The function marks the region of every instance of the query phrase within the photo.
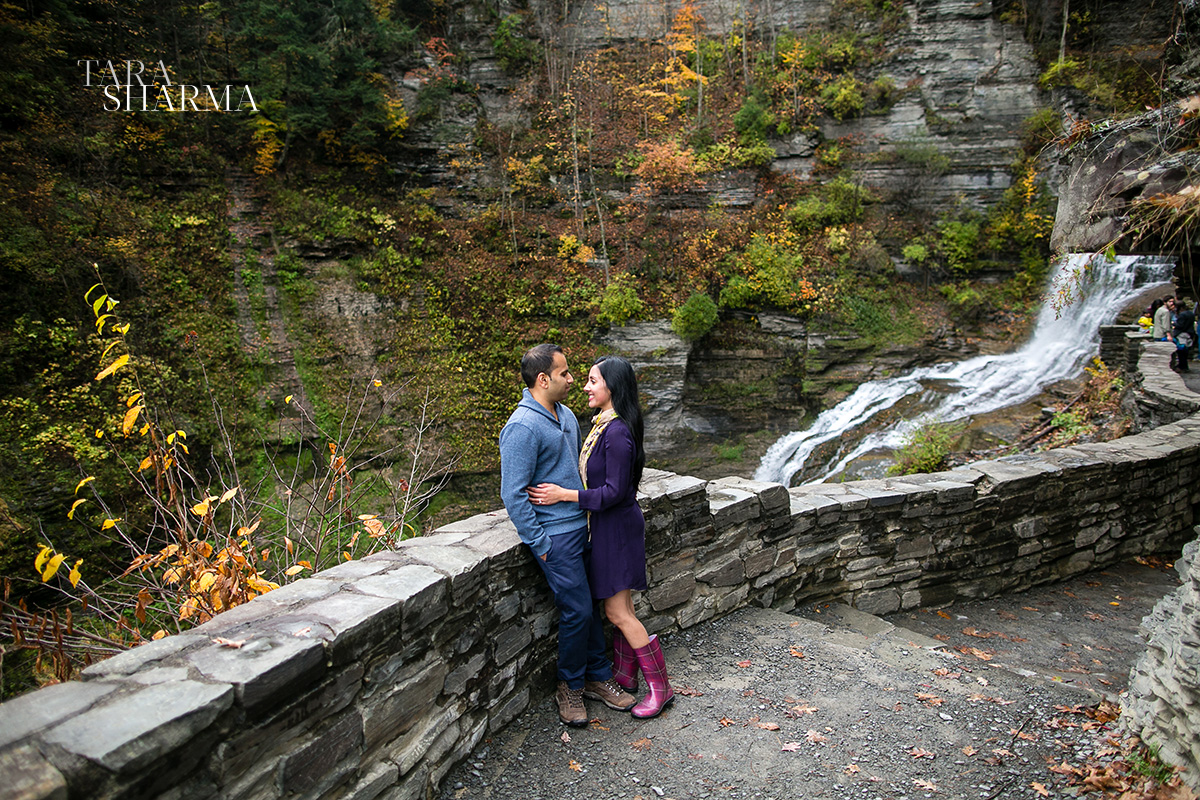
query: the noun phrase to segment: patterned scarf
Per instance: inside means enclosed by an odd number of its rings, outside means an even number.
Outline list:
[[[613,408],[599,413],[593,420],[593,426],[585,440],[580,453],[579,464],[579,469],[584,488],[587,489],[587,462],[604,430],[611,421],[619,417]]]

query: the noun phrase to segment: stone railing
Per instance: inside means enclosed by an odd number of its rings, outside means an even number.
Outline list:
[[[549,693],[553,678],[555,612],[540,574],[502,511],[456,522],[398,547],[282,587],[191,631],[145,645],[87,669],[83,681],[52,686],[0,705],[0,781],[10,797],[56,797],[419,798],[488,734]],[[734,478],[712,481],[647,470],[640,499],[646,514],[650,590],[639,595],[640,614],[652,632],[671,632],[750,604],[790,609],[801,603],[840,598],[870,612],[885,612],[1014,590],[1183,544],[1200,490],[1200,418],[1189,417],[1122,440],[984,462],[938,474],[793,488]],[[1179,377],[1168,371],[1156,391],[1165,396]]]
[[[1142,621],[1142,632],[1148,643],[1147,649],[1132,671],[1128,697],[1123,709],[1122,723],[1147,741],[1160,747],[1160,756],[1169,763],[1185,767],[1185,780],[1195,789],[1200,787],[1200,726],[1198,722],[1200,703],[1200,616],[1200,539],[1188,544],[1175,566],[1183,581],[1181,586],[1158,603],[1153,611]],[[1200,526],[1193,533],[1200,534]]]

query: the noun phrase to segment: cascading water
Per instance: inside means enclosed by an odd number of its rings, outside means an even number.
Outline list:
[[[1059,316],[1049,302],[1041,310],[1031,339],[1016,352],[927,367],[902,376],[862,384],[845,400],[820,414],[809,428],[783,436],[767,450],[754,477],[788,485],[820,445],[838,440],[839,451],[825,461],[810,483],[817,483],[841,471],[847,464],[873,451],[898,449],[913,430],[930,421],[948,422],[1018,404],[1037,396],[1045,386],[1076,375],[1097,349],[1099,325],[1106,324],[1139,293],[1151,285],[1168,281],[1174,266],[1173,260],[1147,256],[1120,256],[1114,261],[1086,255],[1073,255],[1061,260],[1049,284],[1054,288],[1078,273],[1092,258],[1092,266],[1082,277],[1081,297]],[[853,430],[876,418],[908,396],[931,392],[938,384],[950,384],[955,390],[934,404],[933,409],[910,419],[895,421],[857,439]]]

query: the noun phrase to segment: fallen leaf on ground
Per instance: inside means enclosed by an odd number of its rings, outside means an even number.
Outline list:
[[[827,742],[829,739],[814,729],[810,729],[806,734],[806,739],[811,743],[818,743]]]
[[[748,659],[736,662],[736,665],[741,668],[747,668],[752,665],[752,661]]]
[[[1031,607],[1025,606],[1026,607],[1022,607],[1024,611],[1025,610],[1034,612],[1039,611],[1039,609],[1035,607]]]
[[[967,745],[962,748],[961,752],[965,755],[972,756],[978,753],[978,749],[970,745]]]
[[[980,676],[976,678],[977,683],[982,686],[988,686],[989,684],[988,680],[984,677]]]
[[[990,661],[994,654],[974,647],[963,646],[959,646],[954,649],[959,652],[972,655],[981,660]]]
[[[767,722],[765,723],[761,722],[757,723],[757,727],[761,729],[773,731],[781,730],[778,724]]]
[[[1006,749],[1002,748],[992,749],[992,753],[1000,757],[1012,757],[1013,753]]]
[[[583,768],[580,763],[572,759],[568,765],[570,769],[578,772],[582,772]]]
[[[1029,785],[1041,796],[1046,797],[1050,796],[1050,792],[1046,788],[1044,784],[1037,782],[1033,782]]]
[[[631,746],[640,750],[647,750],[651,748],[653,744],[651,740],[645,737],[643,737],[631,743]]]
[[[1020,739],[1028,741],[1037,741],[1038,737],[1036,734],[1026,732],[1015,729],[1010,729],[1009,734]]]
[[[914,784],[920,789],[932,792],[939,792],[938,787],[931,781],[919,779],[914,779]]]
[[[806,657],[804,652],[798,648],[793,647],[788,650],[791,656],[798,658],[804,658]]]
[[[1079,769],[1070,765],[1065,761],[1060,765],[1054,765],[1047,768],[1051,772],[1073,778],[1082,777],[1084,773]]]
[[[816,713],[819,709],[813,706],[801,704],[791,707],[786,713],[790,716],[800,716],[806,714]]]
[[[913,758],[928,758],[932,759],[935,757],[935,753],[918,747],[915,747],[906,752]]]
[[[947,668],[944,667],[931,670],[935,676],[954,679],[961,676],[961,672],[953,672]]]
[[[952,619],[951,615],[945,611],[939,610],[936,615],[945,619]]]
[[[736,723],[734,721],[726,717],[721,717],[719,722],[722,727],[727,727]]]
[[[594,730],[598,730],[607,731],[611,729],[601,724],[601,720],[597,719],[591,720],[589,725],[590,729]]]
[[[860,768],[854,764],[850,764],[845,766],[843,770],[844,774],[850,775],[857,774],[861,772]]]
[[[794,741],[792,742],[788,742],[781,745],[781,752],[795,752],[801,750],[802,746],[802,742]]]
[[[560,738],[563,743],[569,743],[572,741],[571,737],[568,732],[564,731],[561,735]]]
[[[692,696],[694,697],[703,696],[703,693],[690,686],[684,686],[682,687],[673,687],[674,693],[684,696]]]
[[[969,636],[986,639],[996,635],[998,635],[992,632],[982,632],[973,627],[969,627],[962,629],[962,633]]]
[[[941,641],[949,641],[950,637],[946,634],[938,633],[933,636],[934,639]]]
[[[1017,615],[1011,613],[1011,612],[1000,610],[997,615],[1003,619],[1010,620],[1014,620],[1018,619]]]
[[[944,703],[944,699],[932,694],[926,693],[915,693],[915,697],[921,702],[931,706],[938,706]]]

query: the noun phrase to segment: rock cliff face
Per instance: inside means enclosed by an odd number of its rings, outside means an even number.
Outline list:
[[[860,181],[882,191],[884,200],[936,214],[964,203],[978,207],[996,202],[1010,183],[1009,169],[1019,145],[1021,123],[1049,100],[1034,85],[1038,68],[1020,27],[1000,22],[990,0],[921,0],[905,4],[905,29],[887,39],[888,54],[873,70],[873,78],[889,78],[897,88],[898,100],[886,112],[838,122],[827,118],[816,131],[775,140],[774,171],[805,177],[812,175],[816,146],[824,141],[842,140],[865,157]],[[449,27],[450,38],[461,53],[466,79],[478,89],[473,103],[459,103],[435,119],[415,125],[406,138],[412,156],[401,167],[432,183],[460,188],[489,186],[494,181],[482,172],[467,177],[446,167],[453,153],[472,148],[475,126],[482,121],[503,128],[528,124],[528,114],[513,91],[516,82],[498,68],[491,44],[495,16],[478,13],[465,2],[458,17]],[[567,5],[570,14],[559,23],[562,5],[544,0],[531,0],[527,11],[544,41],[578,53],[637,40],[660,40],[670,29],[669,5],[657,0],[612,0]],[[702,0],[697,4],[710,35],[745,29],[768,39],[784,30],[799,31],[828,23],[835,4],[824,0],[757,0],[736,4],[721,0]],[[745,185],[728,197],[722,195],[727,176],[700,192],[695,204],[748,205],[752,200]],[[422,80],[412,71],[400,80],[407,106],[413,108]],[[910,154],[915,149],[949,158],[949,168],[933,170]]]

